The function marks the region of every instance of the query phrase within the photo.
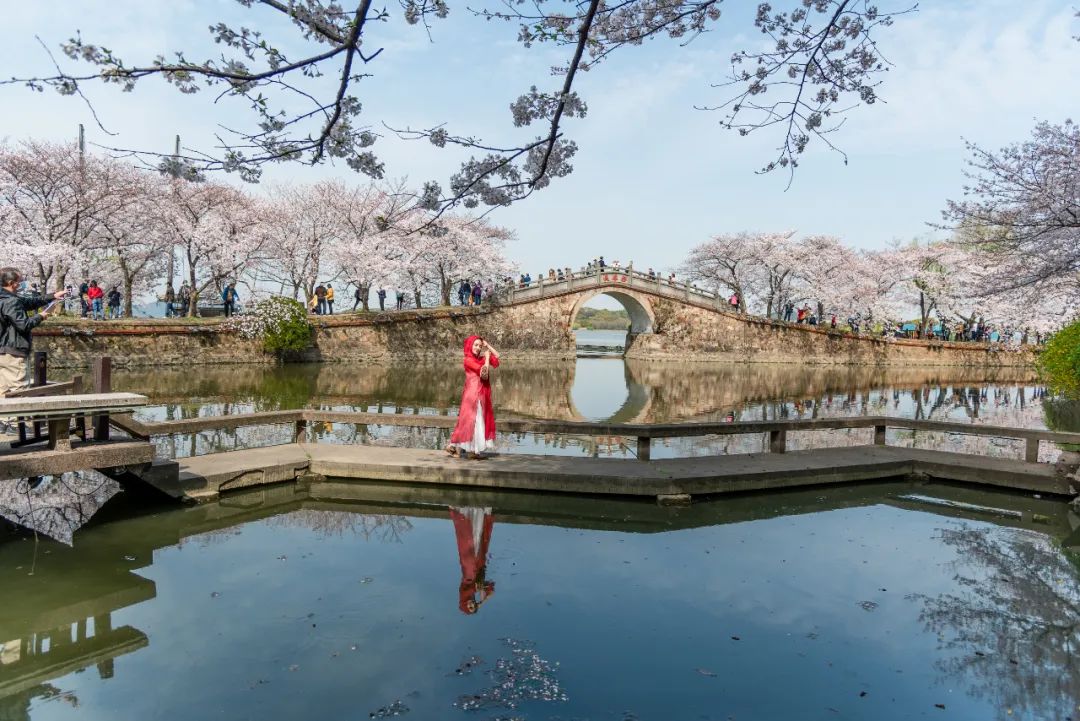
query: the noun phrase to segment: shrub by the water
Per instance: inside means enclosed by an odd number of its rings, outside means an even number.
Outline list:
[[[293,299],[275,296],[259,302],[248,312],[232,317],[227,324],[238,332],[242,337],[253,339],[261,337],[265,351],[281,356],[289,353],[302,351],[310,346],[312,329],[308,319],[307,312],[303,304]]]
[[[1080,319],[1064,327],[1050,338],[1040,354],[1039,362],[1047,380],[1054,390],[1072,398],[1080,398]]]

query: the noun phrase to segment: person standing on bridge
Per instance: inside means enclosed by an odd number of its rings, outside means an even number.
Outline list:
[[[49,311],[42,311],[33,316],[28,316],[27,311],[42,309],[55,300],[63,299],[67,291],[58,291],[50,297],[22,298],[17,293],[22,277],[17,268],[8,267],[0,269],[0,333],[0,396],[28,385],[27,359],[31,350],[33,329],[42,323],[48,315]]]
[[[494,447],[495,431],[495,420],[492,403],[491,370],[499,366],[498,352],[479,336],[473,334],[464,341],[464,360],[465,382],[457,423],[451,436],[449,445],[445,449],[448,454],[455,457],[465,456],[474,460],[484,460],[483,453]]]

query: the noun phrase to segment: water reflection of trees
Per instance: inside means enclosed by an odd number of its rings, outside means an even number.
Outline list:
[[[1041,534],[1013,529],[962,527],[941,530],[940,540],[957,550],[958,560],[953,563],[957,591],[936,596],[915,596],[923,606],[920,618],[927,630],[939,635],[946,656],[937,664],[944,673],[967,680],[971,694],[989,702],[1000,718],[1066,718],[1080,698],[1080,668],[1074,655],[1080,647],[1080,582],[1074,560]]]
[[[1016,368],[986,369],[949,368],[795,367],[782,365],[651,362],[629,360],[621,367],[630,393],[639,396],[620,410],[634,416],[618,418],[625,422],[784,420],[879,415],[1041,428],[1044,390],[1034,385],[1030,370]],[[457,363],[375,366],[336,364],[300,364],[282,367],[206,368],[195,374],[187,371],[117,372],[116,387],[147,393],[160,405],[146,410],[149,420],[184,419],[305,406],[337,410],[454,414],[461,395],[461,370]],[[577,419],[571,396],[575,370],[574,363],[531,364],[520,360],[499,368],[494,396],[498,417]],[[178,457],[291,442],[291,425],[214,429],[195,434],[155,438],[160,455]],[[446,431],[338,424],[311,432],[326,442],[382,444],[436,449],[446,442]],[[632,455],[633,442],[620,438],[515,437],[500,435],[503,449],[623,456]],[[890,444],[1017,457],[1024,451],[1021,443],[936,433],[890,431]],[[677,456],[766,451],[762,437],[720,437],[669,440],[658,444]],[[790,449],[867,444],[870,431],[791,434]],[[1054,449],[1044,448],[1045,460],[1053,460]]]
[[[311,509],[301,509],[296,511],[267,519],[266,523],[270,526],[284,528],[299,528],[312,531],[322,538],[333,537],[354,536],[386,543],[400,543],[404,535],[413,529],[412,521],[407,517],[399,515],[382,515],[362,514],[339,511]]]
[[[75,531],[81,527],[109,500],[121,489],[117,482],[93,470],[0,481],[0,516],[17,525],[70,545]]]

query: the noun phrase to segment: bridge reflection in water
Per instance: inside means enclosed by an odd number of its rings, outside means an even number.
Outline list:
[[[503,418],[606,421],[625,423],[806,419],[866,415],[889,415],[921,419],[979,422],[1018,427],[1043,427],[1042,390],[1031,371],[1015,368],[985,369],[945,368],[920,369],[837,366],[818,367],[757,364],[682,363],[614,358],[581,358],[574,362],[507,362],[498,370],[494,395],[497,414]],[[309,406],[331,410],[455,414],[460,400],[462,373],[458,362],[409,366],[376,366],[341,364],[293,364],[281,367],[250,367],[242,375],[230,369],[199,368],[198,374],[174,369],[114,372],[114,388],[147,394],[155,405],[138,414],[148,420],[172,420]],[[162,456],[179,457],[292,441],[288,428],[280,427],[225,429],[155,439]],[[661,444],[658,457],[761,451],[763,439],[734,436],[721,440],[710,438]],[[430,447],[446,442],[445,434],[400,429],[386,438],[363,429],[340,429],[336,439],[329,428],[318,431],[328,440],[349,443],[379,440]],[[512,447],[566,445],[568,454],[624,455],[623,439],[562,439],[508,439]],[[953,445],[970,441],[929,437],[930,449],[967,450]],[[835,446],[870,442],[857,432],[827,440]],[[805,448],[824,436],[791,437],[792,449]]]
[[[145,576],[159,550],[224,533],[241,524],[268,519],[327,533],[351,532],[386,541],[399,540],[417,518],[445,519],[443,564],[460,568],[461,582],[457,593],[446,587],[446,601],[470,616],[499,598],[485,568],[493,545],[498,543],[495,525],[524,524],[608,532],[651,534],[869,506],[888,505],[1045,534],[1053,547],[1072,552],[1080,546],[1080,534],[1066,504],[1004,493],[904,482],[774,493],[766,497],[730,497],[685,508],[666,508],[636,501],[347,482],[330,479],[299,492],[290,485],[238,492],[217,503],[124,519],[123,508],[101,516],[77,534],[74,546],[14,539],[0,542],[0,585],[4,590],[4,606],[0,619],[0,719],[30,719],[33,705],[48,700],[79,705],[75,691],[65,690],[64,676],[92,667],[106,684],[118,671],[113,660],[149,646],[148,634],[114,618],[135,604],[154,603],[158,588]],[[932,622],[942,624],[948,598],[927,600],[936,613]],[[516,572],[497,581],[512,588]]]
[[[858,404],[869,400],[871,391],[889,390],[910,397],[915,418],[943,412],[939,389],[1029,385],[1038,382],[1034,371],[1017,368],[980,369],[958,368],[878,368],[862,366],[826,367],[627,360],[604,358],[583,358],[573,362],[532,363],[525,360],[503,363],[496,376],[494,397],[497,412],[528,418],[560,420],[594,420],[645,423],[708,420],[766,405],[766,414],[783,404],[812,401]],[[462,373],[459,362],[421,365],[293,364],[271,367],[253,366],[240,373],[228,368],[201,368],[195,373],[183,369],[115,370],[113,388],[148,395],[155,406],[137,414],[150,420],[173,420],[206,415],[299,408],[307,405],[336,410],[371,410],[381,412],[456,412],[460,400]],[[578,399],[595,401],[598,394],[613,395],[622,396],[602,399],[608,417],[579,410]],[[950,399],[966,405],[965,413],[974,416],[980,413],[979,396],[963,401],[959,396]],[[602,389],[595,381],[603,376]]]

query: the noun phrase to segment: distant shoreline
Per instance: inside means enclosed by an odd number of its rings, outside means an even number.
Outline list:
[[[626,311],[621,309],[617,310],[590,308],[582,308],[576,317],[573,329],[592,330],[616,330],[625,331],[629,329],[630,325],[629,317]]]

